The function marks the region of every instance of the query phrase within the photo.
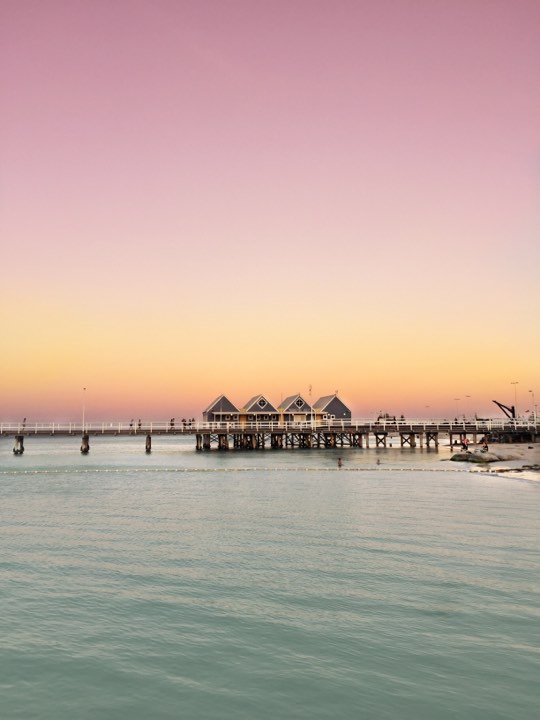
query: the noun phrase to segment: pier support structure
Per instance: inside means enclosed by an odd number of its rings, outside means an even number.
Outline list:
[[[271,448],[274,449],[283,449],[284,445],[283,440],[283,433],[271,433],[270,444]]]
[[[376,447],[380,447],[381,446],[386,448],[387,446],[387,437],[388,433],[386,432],[374,432],[374,434],[376,442]]]
[[[24,452],[24,435],[18,433],[15,437],[15,444],[13,449],[13,453],[16,455],[22,455]]]
[[[416,447],[416,434],[413,432],[400,432],[400,437],[401,447],[405,447],[407,445],[412,448]]]
[[[219,434],[218,435],[218,449],[221,450],[228,450],[229,448],[229,444],[228,435],[225,433],[221,433]]]
[[[430,447],[430,443],[433,442],[436,449],[439,446],[438,433],[437,431],[426,431],[425,436],[426,434],[426,447],[428,448]]]
[[[89,453],[90,448],[89,439],[89,434],[85,432],[84,432],[81,439],[81,445],[80,452],[85,455]]]

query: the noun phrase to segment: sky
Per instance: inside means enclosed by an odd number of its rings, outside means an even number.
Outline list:
[[[358,418],[384,413],[437,417],[460,414],[500,417],[494,399],[525,413],[540,399],[540,2],[533,0],[0,0],[0,421],[77,420],[85,404],[87,420],[196,417],[222,392],[240,407],[259,392],[274,404],[296,392],[313,399],[336,392]]]

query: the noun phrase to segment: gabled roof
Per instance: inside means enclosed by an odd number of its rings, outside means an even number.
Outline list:
[[[249,413],[277,413],[276,409],[264,396],[260,394],[255,396],[248,401],[241,410],[242,412]]]
[[[336,394],[332,394],[334,395],[324,396],[320,398],[315,402],[313,407],[318,410],[324,410],[327,405],[336,397]]]
[[[338,398],[337,393],[319,398],[313,406],[315,410],[323,412],[328,406],[331,402],[335,400],[342,406],[346,409],[349,410],[346,405],[342,402],[340,398]]]
[[[283,400],[278,408],[279,412],[285,412],[289,411],[294,412],[310,412],[312,409],[311,405],[305,401],[303,397],[299,394],[295,394],[288,397]],[[302,403],[298,402],[298,400]]]
[[[222,394],[212,402],[204,412],[206,413],[211,412],[216,413],[238,413],[239,411],[228,399],[225,395]]]

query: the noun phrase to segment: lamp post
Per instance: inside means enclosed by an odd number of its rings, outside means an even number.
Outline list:
[[[82,414],[82,433],[84,433],[85,429],[85,397],[86,389],[84,386],[83,391],[83,395]]]
[[[533,418],[533,420],[536,425],[537,419],[537,414],[535,402],[535,398],[534,391],[529,389],[529,393],[531,393],[532,397]]]
[[[458,419],[459,413],[459,404],[460,398],[454,398],[454,400],[456,404],[456,420]]]
[[[514,407],[514,412],[515,418],[516,420],[518,415],[517,406],[517,386],[519,383],[519,381],[514,381],[509,384],[514,385],[514,394],[515,398]]]

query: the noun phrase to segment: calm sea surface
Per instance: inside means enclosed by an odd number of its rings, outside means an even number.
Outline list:
[[[79,454],[80,439],[27,438],[23,457],[12,455],[13,438],[0,438],[0,717],[51,720],[183,718],[254,720],[284,718],[538,720],[540,703],[540,483],[477,473],[441,461],[449,452],[396,449],[195,453],[193,439],[154,438],[152,455],[144,454],[144,438],[92,438],[89,456]]]

